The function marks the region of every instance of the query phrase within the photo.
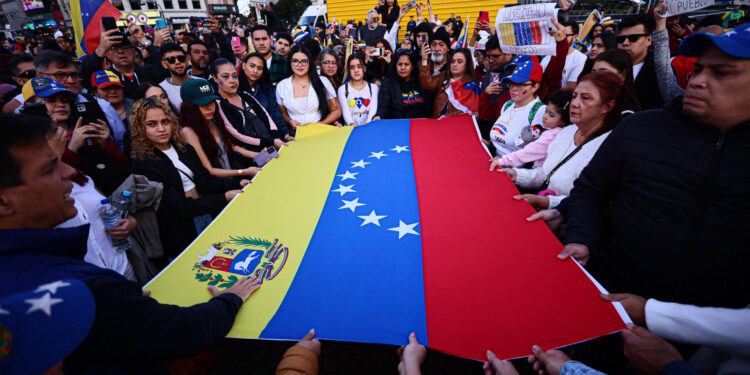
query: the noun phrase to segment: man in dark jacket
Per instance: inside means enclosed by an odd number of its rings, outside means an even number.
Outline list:
[[[138,100],[138,87],[145,82],[158,83],[164,78],[156,66],[151,64],[140,65],[135,62],[135,47],[126,39],[122,37],[118,30],[102,31],[99,44],[93,53],[85,56],[82,61],[81,71],[84,87],[91,89],[91,76],[95,72],[103,69],[105,56],[113,64],[109,69],[118,75],[124,87],[125,97]],[[140,27],[136,26],[131,28],[134,32],[139,31],[140,33],[134,36],[141,39],[149,53],[149,61],[154,58],[160,58],[159,41],[152,43],[146,39]]]
[[[241,305],[259,286],[255,279],[244,279],[224,291],[209,287],[214,297],[210,301],[187,308],[161,304],[143,295],[139,286],[116,273],[84,262],[87,246],[88,226],[54,230],[55,226],[76,215],[77,210],[70,195],[75,169],[61,162],[44,137],[50,131],[50,124],[13,115],[0,115],[0,240],[0,297],[16,294],[42,284],[68,278],[78,279],[86,284],[94,297],[96,308],[94,324],[83,342],[64,362],[66,372],[153,373],[161,360],[196,355],[227,334]]]
[[[630,54],[633,60],[633,66],[634,88],[636,96],[642,109],[649,109],[660,108],[664,106],[664,102],[659,89],[658,82],[654,65],[654,54],[648,50],[652,43],[652,39],[651,34],[655,27],[655,22],[653,18],[647,14],[638,14],[625,17],[620,24],[620,31],[617,38],[618,48],[625,50]]]
[[[559,257],[572,256],[583,263],[589,262],[592,273],[609,291],[634,293],[643,297],[704,306],[743,307],[750,303],[750,252],[746,251],[749,242],[750,201],[743,198],[750,194],[750,113],[746,110],[750,103],[750,24],[742,30],[737,29],[719,36],[699,32],[688,37],[680,48],[681,54],[698,58],[684,97],[677,97],[667,108],[637,113],[628,117],[614,129],[576,182],[570,198],[566,247]]]
[[[367,24],[359,27],[357,40],[364,41],[367,46],[374,46],[376,41],[383,38],[387,31],[385,26],[379,24],[379,15],[376,9],[369,9],[367,16]]]

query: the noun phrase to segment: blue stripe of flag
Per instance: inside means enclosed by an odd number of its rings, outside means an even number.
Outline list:
[[[393,344],[404,344],[410,332],[415,332],[420,343],[428,344],[427,336],[421,242],[420,235],[404,232],[402,238],[397,230],[388,230],[420,222],[414,173],[410,149],[409,120],[387,121],[354,128],[348,140],[327,200],[308,248],[293,282],[278,311],[261,334],[260,338],[297,339],[314,327],[316,331],[316,337],[328,339]],[[365,217],[378,218],[379,226],[373,223],[365,224]],[[418,223],[412,231],[422,233]],[[360,161],[367,164],[353,164]]]

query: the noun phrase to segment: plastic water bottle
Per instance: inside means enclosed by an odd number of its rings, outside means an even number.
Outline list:
[[[129,213],[131,192],[125,189],[119,199],[115,202],[114,206],[121,211],[121,219],[125,219]]]
[[[101,199],[101,204],[99,212],[103,222],[106,227],[115,227],[117,223],[122,217],[120,210],[111,204],[109,199]],[[117,239],[111,238],[114,251],[127,251],[131,246],[129,239]]]

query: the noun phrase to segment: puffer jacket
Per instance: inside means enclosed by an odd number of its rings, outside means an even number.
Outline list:
[[[750,304],[750,252],[747,247],[750,242],[750,199],[750,119],[723,133],[713,126],[692,121],[682,114],[682,97],[677,97],[666,108],[636,113],[625,118],[612,132],[576,182],[570,198],[566,243],[582,243],[590,248],[592,257],[588,266],[596,278],[611,292],[625,292],[666,301],[699,305],[740,308]]]

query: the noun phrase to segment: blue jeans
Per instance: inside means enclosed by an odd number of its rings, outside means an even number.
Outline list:
[[[212,221],[213,219],[211,215],[209,214],[204,214],[206,215],[196,216],[194,218],[194,223],[197,234],[199,235],[203,232],[202,231],[206,229]]]

